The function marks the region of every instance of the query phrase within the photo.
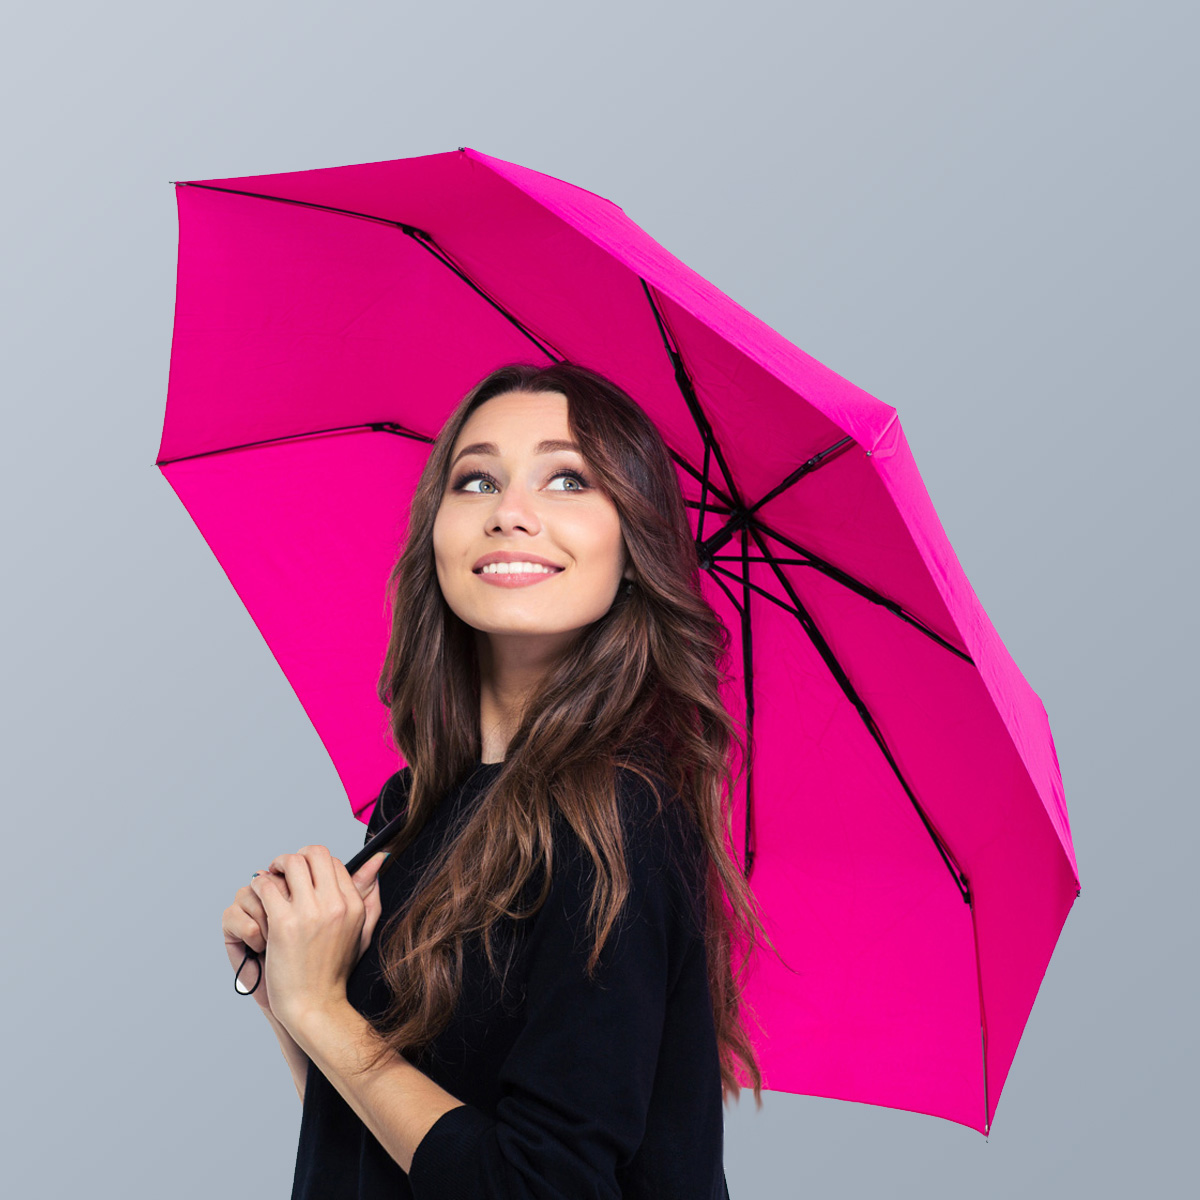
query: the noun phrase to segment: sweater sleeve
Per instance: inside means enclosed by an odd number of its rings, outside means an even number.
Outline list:
[[[417,1146],[408,1178],[415,1200],[617,1200],[621,1195],[618,1172],[633,1158],[643,1138],[662,1037],[673,950],[674,907],[665,829],[661,820],[626,820],[629,786],[622,787],[622,822],[631,891],[603,949],[594,981],[587,978],[585,967],[591,943],[587,910],[595,869],[581,842],[563,821],[547,901],[533,918],[529,933],[525,1022],[502,1067],[496,1118],[469,1104],[444,1113]]]

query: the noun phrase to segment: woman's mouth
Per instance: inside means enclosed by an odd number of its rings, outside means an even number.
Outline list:
[[[526,587],[544,581],[561,573],[561,569],[543,568],[533,565],[518,570],[498,571],[482,569],[474,573],[484,581],[495,586],[510,588]]]

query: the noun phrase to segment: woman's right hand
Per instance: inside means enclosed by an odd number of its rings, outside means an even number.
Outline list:
[[[265,972],[265,958],[268,930],[268,918],[262,902],[250,886],[246,885],[238,890],[233,903],[224,911],[222,925],[229,960],[235,972],[241,967],[248,949],[258,954],[258,963],[247,962],[236,982],[249,990],[262,973],[262,980],[252,994],[257,1003],[268,1015],[272,1016]],[[283,873],[275,872],[274,876],[283,889],[285,898],[291,898]]]

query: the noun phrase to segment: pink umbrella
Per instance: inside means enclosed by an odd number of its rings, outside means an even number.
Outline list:
[[[665,251],[610,201],[551,177],[465,148],[453,153],[295,173],[181,183],[178,290],[167,409],[157,463],[201,530],[312,719],[361,821],[396,765],[375,687],[388,634],[384,584],[404,536],[408,500],[433,438],[451,409],[477,380],[503,362],[567,359],[597,368],[630,392],[657,422],[674,454],[691,510],[706,596],[730,627],[739,672],[725,700],[752,732],[755,759],[734,805],[739,854],[782,958],[759,952],[746,998],[763,1027],[754,1039],[767,1088],[933,1113],[986,1133],[1056,939],[1080,889],[1060,773],[1045,710],[1002,644],[957,561],[922,482],[895,411],[803,353]]]

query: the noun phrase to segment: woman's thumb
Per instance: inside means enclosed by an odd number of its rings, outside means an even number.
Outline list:
[[[378,873],[389,854],[388,852],[379,852],[370,859],[359,870],[354,877],[355,885],[363,896],[368,895],[378,883]]]

